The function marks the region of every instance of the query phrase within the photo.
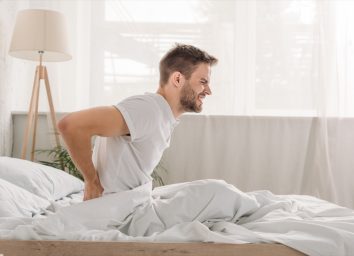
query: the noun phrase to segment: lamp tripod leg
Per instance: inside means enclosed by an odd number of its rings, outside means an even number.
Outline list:
[[[50,86],[49,82],[48,75],[46,67],[44,67],[44,78],[45,84],[48,100],[49,105],[50,109],[50,114],[53,128],[55,136],[56,143],[57,147],[60,147],[59,133],[57,127],[57,123],[54,108],[53,102],[51,94]]]
[[[26,159],[26,154],[29,136],[30,131],[32,127],[33,120],[35,113],[35,106],[38,105],[38,99],[37,95],[38,95],[37,91],[39,90],[40,79],[39,78],[39,73],[40,71],[38,66],[36,69],[33,86],[32,90],[32,94],[30,104],[27,118],[27,122],[24,135],[24,140],[23,140],[21,156],[22,159]]]
[[[35,96],[35,106],[34,117],[34,121],[32,135],[32,142],[31,157],[31,161],[34,161],[34,157],[36,140],[36,136],[38,119],[38,112],[39,96],[40,88],[41,74],[39,74],[39,76],[36,93]],[[38,72],[42,72],[41,70]]]

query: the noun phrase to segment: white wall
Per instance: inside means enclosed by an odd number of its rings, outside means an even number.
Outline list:
[[[321,169],[315,171],[313,167],[315,158],[314,139],[318,120],[310,117],[252,117],[187,115],[182,117],[180,123],[175,129],[171,142],[170,148],[166,150],[161,162],[162,169],[167,169],[166,173],[160,172],[167,184],[207,178],[223,179],[244,191],[261,190],[269,190],[277,194],[309,194],[327,199],[320,187],[323,179],[330,178],[334,186],[335,197],[332,201],[344,206],[354,208],[354,187],[352,183],[354,164],[354,159],[351,155],[354,151],[354,119],[329,119],[328,124],[328,130],[331,170],[332,177],[324,177]],[[25,114],[13,114],[14,136],[13,157],[20,157]],[[37,137],[37,148],[47,149],[52,147],[50,136],[45,115],[40,115]]]
[[[226,116],[184,116],[174,132],[171,145],[165,152],[162,161],[162,166],[169,171],[166,177],[167,183],[188,181],[197,179],[212,178],[223,179],[244,191],[263,190],[269,190],[277,194],[308,194],[332,201],[344,206],[354,208],[354,188],[352,184],[354,165],[354,159],[352,155],[354,151],[354,119],[328,119],[328,135],[329,161],[332,167],[329,174],[322,167],[322,158],[318,156],[316,142],[319,119],[308,117],[248,117]],[[330,191],[329,183],[333,184],[334,191]]]
[[[47,113],[39,113],[37,128],[36,143],[36,150],[45,149],[52,149],[55,145],[55,139],[53,131],[49,122],[50,121],[47,117]],[[22,143],[24,135],[24,129],[26,125],[27,119],[27,113],[21,112],[16,112],[12,114],[14,134],[13,139],[12,156],[17,158],[21,158]],[[27,159],[30,159],[30,154],[32,142],[32,133],[30,133],[28,146],[27,147]],[[42,160],[47,159],[46,154],[40,154],[36,153],[34,157],[38,160]],[[59,118],[65,114],[58,113],[56,118]]]

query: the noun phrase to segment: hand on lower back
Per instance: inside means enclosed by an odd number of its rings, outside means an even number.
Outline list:
[[[84,201],[96,198],[101,197],[104,189],[103,188],[98,178],[95,181],[89,182],[86,181],[85,183],[84,200]]]

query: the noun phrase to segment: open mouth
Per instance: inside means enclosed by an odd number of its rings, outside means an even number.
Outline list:
[[[203,101],[206,96],[203,94],[202,94],[198,96],[199,101],[202,103],[203,103]]]

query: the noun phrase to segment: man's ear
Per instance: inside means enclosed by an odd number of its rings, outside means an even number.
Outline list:
[[[177,71],[176,71],[172,73],[171,78],[173,85],[179,88],[183,86],[185,82],[185,78],[184,78],[183,74]]]

